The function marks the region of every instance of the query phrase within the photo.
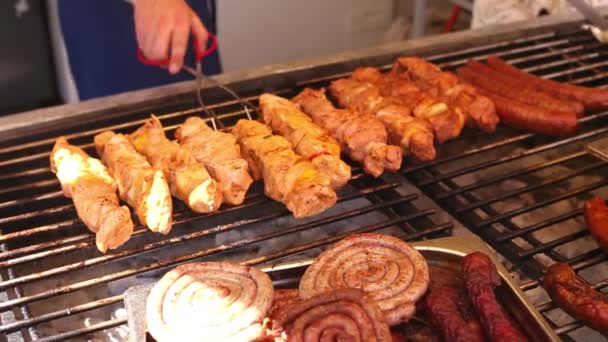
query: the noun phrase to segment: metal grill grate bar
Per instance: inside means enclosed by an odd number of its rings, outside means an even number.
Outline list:
[[[480,169],[498,165],[526,157],[535,154],[566,145],[578,141],[583,140],[608,132],[608,127],[604,127],[588,132],[577,135],[573,137],[553,142],[548,144],[503,157],[501,159],[489,161],[465,168],[449,173],[445,173],[435,177],[423,181],[418,185],[425,186],[444,180],[452,178],[480,170]],[[608,112],[599,114],[595,117],[608,117]]]
[[[470,211],[478,208],[484,206],[516,196],[521,194],[539,189],[562,182],[574,177],[607,165],[606,161],[599,161],[597,162],[579,169],[571,173],[559,176],[552,179],[546,179],[540,183],[503,193],[498,196],[480,201],[455,209],[455,212],[460,214],[464,212]]]

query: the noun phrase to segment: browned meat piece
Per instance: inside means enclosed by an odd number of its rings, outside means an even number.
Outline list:
[[[394,72],[384,75],[376,68],[367,67],[356,69],[352,78],[362,81],[376,84],[379,88],[383,96],[389,97],[395,99],[402,105],[408,108],[413,116],[427,120],[432,125],[436,140],[440,143],[458,137],[465,125],[466,117],[459,109],[453,110],[445,104],[426,92],[421,90],[410,80],[406,77]]]
[[[296,104],[318,124],[324,128],[337,140],[341,143],[342,147],[353,160],[362,162],[365,172],[375,177],[379,177],[385,170],[396,171],[400,169],[402,161],[402,153],[399,147],[387,144],[388,134],[382,122],[369,113],[358,114],[348,109],[337,109],[327,98],[324,90],[315,90],[307,88],[291,100]]]
[[[181,126],[177,128],[175,135],[180,144],[189,150],[195,158],[205,166],[213,178],[220,184],[225,202],[234,205],[238,205],[242,203],[249,188],[253,181],[247,170],[248,166],[246,161],[242,158],[239,146],[236,141],[235,137],[231,134],[222,132],[217,132],[207,126],[204,120],[198,117],[189,117]]]
[[[344,186],[351,178],[351,167],[340,159],[340,144],[315,123],[305,114],[300,111],[295,104],[288,100],[271,94],[262,94],[259,99],[260,107],[263,114],[263,120],[277,133],[285,137],[292,145],[296,153],[308,159],[318,170],[329,178],[334,189],[338,189]]]
[[[480,129],[486,132],[493,132],[500,121],[495,109],[492,101],[486,97],[476,92],[475,88],[465,83],[461,83],[456,76],[451,73],[442,71],[435,65],[417,57],[404,57],[397,59],[393,67],[393,72],[403,75],[412,81],[417,87],[430,93],[453,108],[459,108],[464,114],[468,116],[470,122]]]
[[[290,143],[283,136],[273,135],[271,128],[259,122],[250,120],[239,120],[232,131],[241,147],[243,155],[249,164],[251,173],[256,179],[264,178],[265,193],[271,198],[282,203],[298,218],[315,215],[333,206],[337,200],[337,196],[332,188],[329,178],[322,174],[305,158],[297,155],[293,150]]]
[[[118,185],[120,198],[134,209],[141,223],[146,225],[151,231],[166,234],[171,230],[172,220],[172,200],[168,184],[161,170],[154,170],[144,157],[137,152],[125,136],[108,130],[95,136],[94,141],[97,152],[102,158]]]
[[[222,193],[216,181],[212,179],[205,167],[194,158],[189,150],[173,141],[167,140],[161,122],[153,115],[146,123],[129,136],[130,141],[138,152],[145,156],[152,166],[163,171],[169,183],[171,193],[190,207],[194,212],[205,213],[217,210],[222,202]]]
[[[128,241],[133,231],[133,225],[129,209],[125,206],[120,206],[118,197],[116,193],[118,187],[106,168],[99,160],[91,157],[78,147],[70,144],[64,137],[60,137],[56,141],[50,156],[51,170],[55,173],[61,184],[64,195],[72,199],[79,217],[89,229],[96,234],[96,246],[103,254],[109,249],[114,249]]]
[[[427,161],[435,159],[436,155],[434,144],[434,137],[432,128],[428,122],[422,119],[412,117],[409,109],[381,95],[378,87],[372,83],[359,81],[351,79],[340,79],[332,82],[329,89],[332,94],[338,101],[341,106],[359,113],[371,113],[383,123],[389,132],[391,143],[401,147],[404,155],[410,154],[422,161]]]

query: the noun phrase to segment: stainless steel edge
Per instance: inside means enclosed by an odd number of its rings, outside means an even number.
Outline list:
[[[218,82],[229,85],[237,82],[252,81],[258,89],[266,87],[264,77],[271,76],[276,77],[282,75],[288,78],[293,77],[292,73],[320,66],[347,62],[355,60],[405,52],[410,53],[418,53],[436,48],[447,50],[454,48],[460,49],[494,42],[500,39],[515,38],[530,33],[550,32],[566,25],[576,25],[584,19],[578,14],[560,17],[546,17],[535,20],[439,35],[430,36],[424,38],[386,44],[375,47],[345,52],[323,57],[261,67],[242,71],[228,73],[212,77]],[[32,134],[39,133],[58,127],[83,126],[98,119],[100,115],[108,116],[117,115],[126,108],[155,106],[178,96],[193,94],[196,85],[194,81],[187,81],[164,86],[123,93],[67,105],[56,106],[0,117],[0,142]],[[212,82],[206,82],[202,88],[213,88]],[[601,8],[601,14],[608,14],[608,8]]]

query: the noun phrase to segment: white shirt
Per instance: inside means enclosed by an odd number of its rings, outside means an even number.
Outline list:
[[[510,23],[510,22],[533,19],[537,17],[545,10],[549,15],[564,14],[571,12],[576,12],[576,9],[569,4],[567,0],[475,0],[473,6],[473,13],[472,17],[471,28],[477,28],[490,25]],[[608,0],[585,0],[593,7],[608,5]]]

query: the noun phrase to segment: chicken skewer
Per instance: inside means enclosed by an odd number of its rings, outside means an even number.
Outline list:
[[[344,186],[351,178],[351,167],[340,159],[340,144],[316,124],[305,114],[299,110],[295,104],[284,98],[270,94],[262,94],[259,99],[260,107],[265,123],[271,127],[273,131],[285,137],[291,144],[297,154],[306,158],[323,174],[330,178],[333,189],[338,189]]]
[[[248,166],[247,161],[242,158],[239,146],[235,138],[232,134],[215,131],[207,126],[204,120],[198,117],[190,117],[176,130],[175,137],[183,147],[189,150],[194,157],[196,159],[205,166],[211,175],[220,185],[223,195],[224,201],[232,205],[239,205],[244,201],[246,193],[253,181],[247,170]]]
[[[348,109],[336,109],[326,96],[324,89],[318,90],[307,88],[291,100],[305,113],[311,117],[314,122],[324,128],[337,140],[341,143],[342,147],[352,159],[362,163],[365,172],[375,177],[379,177],[385,170],[396,171],[400,169],[402,161],[402,153],[399,146],[387,145],[388,134],[382,122],[369,113],[359,115]]]
[[[103,254],[109,249],[115,249],[129,240],[133,231],[133,224],[128,207],[119,205],[119,200],[116,192],[118,187],[106,168],[99,160],[91,157],[81,149],[68,143],[64,137],[60,137],[56,141],[50,156],[51,170],[55,173],[61,184],[64,195],[72,199],[79,217],[89,229],[96,234],[96,246]]]
[[[451,73],[442,71],[439,67],[420,58],[414,57],[403,57],[398,59],[393,66],[392,72],[408,78],[421,89],[429,92],[454,108],[458,108],[467,116],[469,125],[473,125],[486,132],[494,132],[500,120],[496,112],[493,102],[488,98],[477,93],[476,89],[470,85],[465,83],[461,83],[455,75]]]
[[[433,96],[424,91],[420,90],[413,82],[404,77],[392,72],[388,74],[383,74],[376,68],[367,67],[356,69],[351,78],[364,82],[369,82],[378,86],[382,95],[397,100],[398,103],[408,108],[413,116],[427,120],[433,128],[435,137],[439,143],[443,143],[448,140],[458,137],[461,133],[466,121],[466,116],[458,108],[454,109],[450,108],[446,103],[440,101]]]
[[[94,141],[97,152],[118,184],[120,198],[134,209],[141,223],[146,225],[151,231],[166,234],[170,232],[172,223],[172,200],[168,184],[161,170],[154,170],[144,157],[137,152],[131,144],[126,136],[108,130],[95,136]]]
[[[385,126],[389,133],[391,143],[400,146],[404,155],[410,154],[422,161],[429,161],[435,159],[436,155],[434,144],[434,137],[432,128],[428,122],[422,119],[412,117],[409,110],[405,107],[388,98],[381,95],[378,87],[371,83],[358,81],[351,78],[335,80],[330,85],[329,90],[342,107],[348,108],[359,113],[373,113]]]
[[[294,152],[290,143],[284,137],[272,134],[271,128],[264,124],[256,121],[241,119],[237,123],[232,132],[236,137],[248,162],[251,173],[256,180],[264,178],[265,193],[271,198],[284,204],[293,213],[294,217],[299,218],[315,215],[333,206],[337,200],[337,196],[331,186],[330,179],[318,171],[310,161]]]
[[[166,138],[161,122],[153,114],[150,119],[141,127],[129,135],[130,142],[140,154],[144,155],[154,168],[162,170],[169,183],[171,193],[177,198],[183,201],[194,211],[200,213],[207,213],[217,210],[222,202],[222,193],[216,181],[212,179],[203,164],[199,163],[192,155],[189,150]]]

